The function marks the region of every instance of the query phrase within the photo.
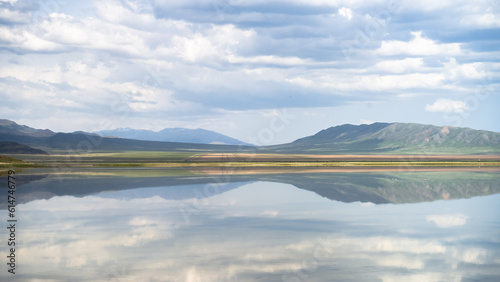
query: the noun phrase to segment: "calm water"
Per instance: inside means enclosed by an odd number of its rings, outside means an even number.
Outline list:
[[[0,281],[500,281],[500,176],[499,172],[401,171],[390,172],[300,171],[281,173],[266,171],[200,171],[142,169],[122,170],[103,169],[73,171],[57,174],[42,170],[18,171],[16,276],[7,273],[7,233],[3,227],[0,256],[4,258]],[[8,227],[6,205],[2,203],[0,213],[4,225]]]

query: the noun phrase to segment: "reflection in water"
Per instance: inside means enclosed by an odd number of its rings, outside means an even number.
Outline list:
[[[500,193],[499,169],[484,171],[450,169],[433,171],[398,171],[376,170],[347,172],[341,169],[330,171],[323,169],[292,169],[280,170],[238,169],[230,170],[226,169],[217,172],[200,169],[84,169],[63,174],[52,174],[42,169],[27,171],[19,175],[19,180],[18,203],[24,203],[37,199],[48,199],[55,196],[85,196],[106,191],[122,191],[143,188],[162,188],[149,192],[179,199],[183,198],[212,196],[231,188],[226,183],[235,183],[261,181],[286,183],[302,189],[312,191],[331,200],[346,202],[369,202],[378,204],[395,203],[413,203],[440,200],[459,199]],[[199,189],[178,189],[174,186],[200,185],[206,184]],[[5,203],[0,203],[0,208],[6,208]],[[7,181],[5,177],[0,177],[0,181]],[[229,172],[234,174],[219,174]],[[140,190],[143,195],[145,190]]]
[[[60,196],[32,201],[18,205],[19,228],[18,271],[16,278],[20,281],[35,281],[46,279],[50,281],[324,281],[457,281],[500,280],[500,241],[499,194],[473,198],[399,205],[333,201],[314,192],[297,188],[291,185],[248,178],[245,182],[235,182],[221,185],[193,184],[189,186],[172,186],[165,190],[157,187],[101,192],[85,196]],[[0,275],[1,282],[9,277],[5,268]],[[1,248],[0,256],[6,257],[6,248]],[[481,190],[485,187],[471,187],[471,190]],[[51,186],[49,177],[38,182],[46,181]],[[449,186],[446,191],[454,191],[454,187]],[[481,175],[482,180],[492,176]],[[428,178],[432,180],[434,176],[423,175]]]

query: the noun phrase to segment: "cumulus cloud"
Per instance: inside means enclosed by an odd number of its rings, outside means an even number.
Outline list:
[[[8,104],[0,106],[7,119],[19,120],[29,117],[37,121],[52,121],[43,128],[60,125],[77,108],[82,120],[86,117],[90,128],[95,120],[106,119],[112,104],[123,102],[130,111],[130,119],[137,118],[137,124],[149,125],[166,122],[198,128],[208,120],[222,124],[227,116],[215,114],[226,111],[257,111],[261,109],[332,107],[366,101],[375,102],[405,99],[422,103],[431,94],[436,98],[451,90],[458,95],[470,94],[473,90],[470,85],[478,80],[498,75],[498,65],[492,58],[498,57],[497,42],[493,29],[481,38],[474,29],[497,27],[499,10],[484,2],[427,1],[427,5],[418,5],[407,2],[395,6],[383,1],[334,1],[318,0],[234,1],[218,0],[189,1],[139,0],[135,1],[59,2],[55,5],[28,5],[26,1],[3,0],[0,4],[0,71],[1,95]],[[465,111],[466,106],[454,104],[444,111]],[[425,108],[429,111],[442,111],[441,102]],[[361,118],[355,115],[349,122],[356,123]],[[129,126],[130,120],[124,121],[118,126]],[[386,112],[395,106],[388,102]],[[441,33],[435,33],[435,26],[440,26]],[[491,88],[496,83],[492,81],[485,86]],[[234,125],[247,128],[248,123]],[[408,119],[419,119],[416,114]],[[390,120],[401,120],[398,115]]]
[[[468,109],[467,105],[462,101],[446,99],[439,99],[434,102],[434,103],[430,105],[428,103],[425,107],[425,110],[431,112],[442,112],[446,113],[455,112],[459,113],[462,112],[469,110]]]

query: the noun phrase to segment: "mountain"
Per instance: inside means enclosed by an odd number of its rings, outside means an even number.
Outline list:
[[[201,132],[197,140],[201,142],[202,139],[214,143],[231,143],[246,144],[242,142],[214,132],[203,130],[188,130],[189,134],[184,138],[182,134],[178,134],[177,138],[187,140],[182,142],[148,141],[123,138],[109,137],[103,137],[99,134],[80,131],[76,131],[72,133],[56,133],[48,129],[42,130],[32,128],[24,125],[20,125],[12,121],[4,119],[0,121],[0,141],[16,143],[53,153],[84,151],[84,152],[95,151],[104,151],[108,152],[117,151],[175,151],[232,152],[236,152],[250,148],[250,146],[243,145],[204,144],[202,143],[187,143],[195,140],[196,133]],[[136,130],[127,130],[132,132]]]
[[[112,137],[126,138],[131,139],[151,141],[178,142],[190,143],[209,144],[243,145],[250,145],[239,140],[217,133],[217,132],[201,129],[170,128],[166,128],[158,132],[147,130],[138,130],[127,128],[120,128],[113,130],[106,130],[95,133],[102,135]]]
[[[147,130],[138,130],[127,128],[120,128],[113,130],[106,130],[93,133],[89,133],[81,131],[76,131],[72,134],[96,134],[103,135],[107,137],[115,137],[148,141],[156,141],[186,143],[209,144],[242,145],[251,145],[249,144],[216,132],[202,129],[168,128],[166,128],[158,132]],[[57,134],[57,133],[47,129],[42,130],[29,127],[24,125],[20,125],[15,122],[5,119],[0,119],[0,134],[35,137],[51,137]]]
[[[10,142],[0,141],[0,153],[3,154],[48,154],[48,153],[42,150],[37,149],[21,144],[14,142]]]
[[[408,123],[375,123],[368,125],[355,125],[347,124],[333,127],[323,130],[312,136],[299,139],[289,144],[270,146],[261,149],[262,152],[289,153],[334,154],[500,154],[500,133],[488,131],[457,127],[445,126],[441,127],[437,126]]]
[[[24,125],[20,125],[12,121],[5,119],[0,119],[0,133],[4,133],[4,134],[24,136],[37,137],[49,137],[54,135],[56,134],[52,131],[48,129],[41,130],[39,129],[35,129]]]
[[[212,144],[201,144],[173,142],[148,141],[118,138],[101,137],[97,135],[90,134],[58,133],[50,137],[38,137],[24,136],[4,134],[0,133],[0,141],[6,141],[19,143],[46,151],[50,153],[68,153],[70,154],[92,152],[106,152],[129,151],[173,151],[206,152],[236,152],[252,148],[248,146],[222,145]]]
[[[481,154],[500,154],[500,133],[459,127],[426,125],[409,123],[375,123],[368,125],[352,125],[348,124],[325,129],[312,136],[302,138],[288,144],[260,147],[256,148],[258,153],[315,154],[397,154],[411,155],[416,154],[429,155],[450,154],[454,155]],[[204,136],[203,142],[221,142],[225,143],[234,142],[242,142],[214,132],[203,130],[187,130],[177,129],[178,133],[175,140],[183,140],[183,142],[150,141],[121,138],[102,137],[96,134],[80,132],[70,133],[55,133],[49,130],[43,130],[35,129],[6,120],[0,120],[0,141],[14,142],[50,152],[68,152],[72,150],[115,152],[113,151],[178,151],[201,152],[250,152],[254,150],[251,146],[221,145],[197,143],[202,141],[193,136]],[[129,131],[129,138],[160,138],[167,135],[173,139],[170,128],[159,132],[130,130],[125,129],[120,131]],[[220,136],[233,140],[224,139]],[[112,132],[102,132],[108,134]],[[184,136],[182,132],[187,132]]]

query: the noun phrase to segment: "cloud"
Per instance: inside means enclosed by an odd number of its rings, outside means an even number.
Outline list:
[[[460,101],[447,99],[438,99],[431,105],[427,104],[425,107],[425,110],[431,112],[442,112],[446,113],[455,112],[460,113],[468,110],[468,108],[464,101]]]
[[[340,15],[350,20],[352,19],[352,13],[351,9],[344,7],[343,7],[338,10],[339,15]]]
[[[111,0],[91,2],[58,1],[33,5],[28,1],[0,1],[0,94],[4,103],[0,107],[6,118],[18,121],[32,119],[34,123],[56,130],[73,126],[64,122],[77,109],[79,126],[87,121],[87,128],[96,126],[94,121],[108,119],[111,105],[125,104],[130,118],[120,120],[118,126],[174,124],[178,126],[194,128],[209,124],[223,124],[228,117],[217,113],[241,110],[248,121],[241,117],[234,127],[247,127],[252,124],[253,113],[262,109],[294,108],[305,111],[309,108],[330,107],[333,113],[340,105],[369,102],[380,106],[379,113],[393,112],[391,117],[381,114],[366,117],[374,121],[384,120],[421,122],[422,112],[403,116],[390,110],[395,107],[394,101],[402,99],[421,104],[452,92],[461,97],[472,94],[476,85],[486,78],[498,76],[499,66],[493,59],[499,57],[497,32],[499,10],[485,1],[428,1],[423,5],[406,2],[396,5],[380,0],[376,1],[278,0],[273,1],[225,0],[179,1]],[[361,118],[353,111],[345,122],[357,123]],[[495,79],[489,79],[485,85],[489,90],[499,85]],[[485,119],[470,118],[467,122],[485,123]],[[311,127],[304,126],[295,130],[310,133]],[[315,131],[322,129],[321,122],[313,122]],[[464,106],[452,107],[453,111],[466,110]],[[428,123],[442,123],[441,119],[424,121]],[[440,107],[428,105],[430,111]]]
[[[453,227],[462,226],[466,224],[467,220],[469,217],[468,216],[459,214],[460,215],[432,215],[426,216],[426,220],[433,223],[437,226],[441,228],[449,228]]]
[[[402,73],[422,70],[423,65],[423,58],[406,58],[401,60],[389,60],[378,62],[375,66],[376,69],[383,71],[394,73]]]
[[[389,41],[382,41],[381,47],[375,51],[376,53],[382,55],[387,56],[402,55],[400,54],[419,56],[444,55],[452,56],[455,55],[460,55],[462,52],[460,43],[446,43],[440,44],[433,40],[426,38],[422,37],[422,31],[417,31],[415,32],[411,32],[413,39],[407,42],[403,41],[397,41],[393,40]]]

